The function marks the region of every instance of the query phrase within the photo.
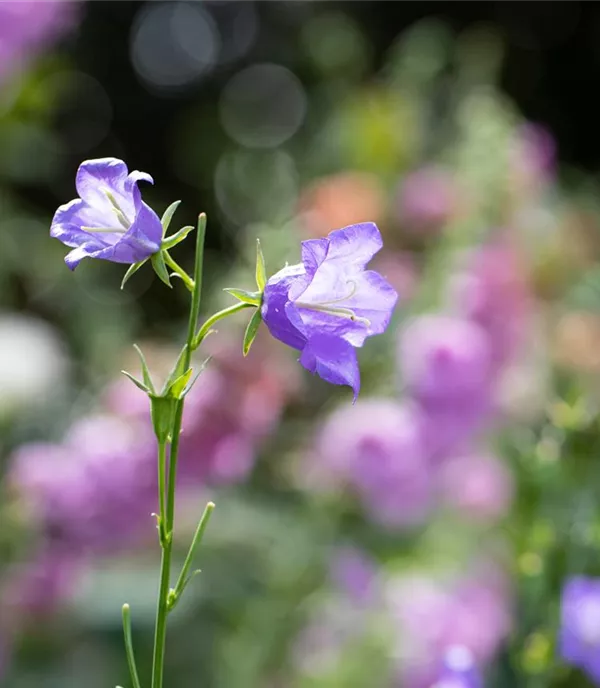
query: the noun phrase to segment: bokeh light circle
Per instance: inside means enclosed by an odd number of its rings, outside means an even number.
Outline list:
[[[265,63],[252,65],[233,76],[223,90],[220,105],[221,122],[228,135],[238,143],[244,146],[256,148],[267,148],[279,146],[295,134],[303,123],[307,109],[307,101],[304,89],[298,78],[288,69],[277,64]]]
[[[170,2],[158,4],[149,3],[140,10],[132,27],[131,44],[131,58],[135,71],[145,84],[159,91],[173,91],[188,87],[205,74],[211,71],[217,63],[220,43],[220,36],[216,25],[210,14],[197,4],[181,2]]]
[[[223,154],[216,167],[214,180],[215,192],[219,206],[228,220],[237,225],[242,225],[257,221],[274,222],[280,221],[290,216],[297,202],[299,190],[298,174],[293,158],[283,150],[271,151],[260,151],[244,149],[239,149]]]

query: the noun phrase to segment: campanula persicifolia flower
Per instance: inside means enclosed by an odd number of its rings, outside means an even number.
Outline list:
[[[363,223],[333,231],[326,238],[302,241],[302,263],[284,268],[269,279],[264,290],[262,317],[274,337],[301,352],[300,363],[311,372],[334,384],[350,385],[357,397],[360,387],[360,375],[355,347],[361,347],[368,336],[383,333],[389,324],[398,295],[388,282],[376,272],[365,269],[366,265],[382,247],[382,238],[375,223]]]
[[[596,684],[600,684],[600,578],[589,578],[581,576],[576,576],[567,581],[562,591],[560,645],[560,652],[564,660],[580,668],[587,673]]]
[[[159,250],[162,237],[162,226],[158,217],[150,207],[142,201],[138,181],[154,182],[149,174],[137,171],[129,173],[125,162],[114,158],[103,158],[83,162],[79,167],[76,178],[76,186],[79,198],[59,207],[53,218],[50,234],[73,249],[64,259],[68,267],[73,270],[86,256],[119,263],[132,264],[148,258]]]

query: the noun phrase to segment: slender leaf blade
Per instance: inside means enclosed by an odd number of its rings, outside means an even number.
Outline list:
[[[257,308],[249,322],[245,332],[243,343],[243,355],[247,356],[250,350],[252,344],[258,332],[259,327],[262,321],[262,317],[260,309]]]
[[[120,289],[123,290],[127,282],[131,277],[134,274],[146,263],[147,259],[131,264],[124,276],[121,284]]]
[[[163,238],[166,233],[171,222],[173,216],[181,202],[180,200],[179,200],[172,203],[165,211],[161,219],[161,223],[163,228]]]
[[[266,285],[266,269],[264,257],[258,237],[256,241],[257,247],[256,270],[256,282],[259,292],[262,293]]]
[[[228,293],[241,302],[259,307],[261,300],[261,296],[260,292],[249,292],[244,290],[233,288],[224,288],[224,291]]]

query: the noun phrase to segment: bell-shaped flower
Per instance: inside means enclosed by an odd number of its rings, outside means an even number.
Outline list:
[[[382,246],[381,234],[374,223],[363,223],[333,231],[325,238],[302,242],[302,264],[287,266],[269,279],[263,293],[262,317],[274,337],[300,351],[300,363],[312,373],[331,383],[351,386],[356,399],[360,388],[360,376],[355,347],[361,347],[368,336],[383,333],[389,324],[398,295],[391,285],[378,273],[364,268]]]
[[[83,162],[79,167],[76,178],[76,189],[80,197],[59,207],[52,221],[50,235],[73,249],[64,259],[68,267],[73,270],[86,256],[119,263],[132,264],[146,259],[160,250],[163,230],[160,219],[150,207],[142,201],[138,181],[154,182],[149,174],[137,171],[129,173],[125,162],[114,158],[103,158]]]
[[[567,662],[582,669],[596,685],[600,685],[600,579],[582,576],[573,576],[566,581],[562,590],[561,609],[561,619],[559,639],[559,648],[562,658]]]

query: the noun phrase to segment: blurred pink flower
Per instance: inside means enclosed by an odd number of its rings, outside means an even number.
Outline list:
[[[8,480],[31,511],[38,526],[49,545],[61,551],[81,554],[94,554],[121,549],[145,531],[152,535],[152,523],[149,515],[156,506],[155,442],[149,426],[128,423],[115,417],[98,415],[81,419],[74,425],[61,445],[38,443],[21,446],[11,457]]]
[[[376,563],[364,552],[354,547],[346,546],[336,550],[330,564],[330,576],[335,586],[357,604],[367,604],[372,602],[376,591],[378,580],[378,569]]]
[[[425,457],[421,434],[421,420],[415,409],[387,399],[369,399],[340,407],[328,418],[317,437],[315,451],[315,460],[321,464],[320,470],[330,474],[330,482],[351,487],[356,493],[365,511],[376,521],[389,527],[407,526],[422,521],[429,509],[432,481],[429,467]]]
[[[490,366],[490,347],[485,331],[476,324],[464,318],[438,314],[428,314],[415,318],[400,332],[399,345],[399,359],[401,379],[409,392],[420,402],[436,406],[457,403],[461,405],[479,404],[489,394]]]
[[[450,219],[457,207],[458,193],[455,182],[450,172],[441,168],[431,166],[422,168],[408,174],[401,182],[397,202],[397,209],[398,217],[403,227],[412,231],[437,231]]]
[[[508,589],[502,576],[480,577],[474,576],[452,584],[443,584],[425,576],[410,575],[391,579],[388,583],[386,599],[397,634],[399,668],[407,686],[429,686],[448,649],[455,646],[462,646],[471,652],[477,666],[483,667],[492,660],[511,629],[511,602]]]
[[[510,507],[514,488],[512,476],[507,467],[498,458],[476,453],[469,453],[449,459],[440,469],[440,480],[442,496],[446,503],[464,513],[467,517],[486,522],[493,521],[504,516]]]
[[[0,3],[0,81],[12,73],[25,67],[28,61],[40,53],[67,32],[76,23],[80,9],[80,3],[73,0],[6,0]]]
[[[76,557],[49,549],[40,551],[34,558],[9,569],[9,579],[3,591],[4,605],[10,615],[12,610],[19,626],[26,626],[40,618],[54,613],[56,609],[68,599],[79,570],[79,562]]]
[[[498,368],[502,367],[516,352],[523,341],[530,311],[530,292],[523,263],[515,248],[505,236],[500,235],[488,243],[472,251],[467,257],[465,268],[452,281],[450,290],[451,296],[451,304],[454,309],[480,326],[487,334],[490,342],[492,363]]]
[[[550,181],[555,173],[556,163],[556,142],[550,131],[542,125],[527,123],[517,129],[509,160],[509,169],[512,176],[512,187],[519,193],[530,191]]]

